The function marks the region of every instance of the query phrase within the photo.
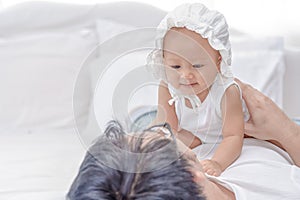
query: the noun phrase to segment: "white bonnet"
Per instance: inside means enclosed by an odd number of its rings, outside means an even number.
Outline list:
[[[168,30],[174,27],[184,27],[190,30],[200,34],[203,38],[207,38],[209,43],[211,47],[220,52],[222,59],[220,66],[221,74],[225,77],[233,77],[231,66],[231,45],[229,39],[228,25],[227,24],[224,16],[220,13],[218,11],[210,10],[201,3],[191,3],[189,4],[183,4],[177,7],[172,11],[168,13],[160,23],[157,28],[156,43],[156,50],[152,51],[149,55],[147,59],[148,65],[156,78],[160,78],[165,79],[165,72],[163,67],[162,58],[163,39]]]

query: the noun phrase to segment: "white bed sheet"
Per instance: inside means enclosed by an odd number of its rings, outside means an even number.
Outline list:
[[[63,131],[53,131],[43,132],[39,131],[31,132],[20,131],[16,132],[6,132],[0,134],[0,200],[6,200],[61,200],[65,199],[65,195],[78,171],[81,162],[85,153],[85,148],[81,144],[79,138],[74,130],[65,130]]]

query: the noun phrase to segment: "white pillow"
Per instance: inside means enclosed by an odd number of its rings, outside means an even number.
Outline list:
[[[0,24],[1,36],[5,38],[18,35],[30,34],[34,34],[38,32],[54,32],[58,30],[65,31],[75,31],[81,28],[87,24],[87,19],[91,19],[95,18],[95,14],[96,10],[91,8],[95,7],[91,5],[84,5],[68,4],[40,1],[33,2],[28,2],[20,3],[10,7],[1,10],[0,15]]]
[[[248,35],[231,35],[232,51],[232,63],[234,74],[235,76],[244,81],[249,83],[256,88],[261,91],[272,99],[282,108],[283,88],[283,81],[285,69],[284,55],[283,44],[283,38],[277,37],[252,37]]]
[[[120,34],[137,29],[137,27],[132,25],[123,24],[113,20],[103,19],[97,19],[96,22],[96,28],[98,39],[99,44],[100,44]]]
[[[121,57],[114,61],[110,66],[101,76],[98,81],[95,93],[94,106],[96,113],[96,118],[100,128],[104,128],[107,122],[113,118],[122,121],[126,120],[130,111],[140,106],[149,105],[157,105],[157,81],[153,79],[152,74],[147,71],[146,65],[146,57],[150,50],[139,50],[141,51],[132,52]]]
[[[106,37],[118,32],[124,28],[136,26],[155,26],[166,13],[149,5],[133,2],[124,2],[90,5],[77,5],[46,2],[28,2],[0,11],[0,40],[1,44],[0,49],[1,66],[0,71],[0,89],[1,93],[0,106],[0,129],[11,128],[24,128],[30,131],[40,128],[74,127],[72,103],[73,88],[81,65],[92,49]],[[78,101],[76,112],[76,122],[85,122],[87,114],[87,108],[90,103],[90,91],[89,82],[91,77],[87,75],[80,83],[81,92],[75,94]],[[108,20],[113,19],[120,24],[109,28],[109,23],[101,22],[101,19]],[[103,28],[108,31],[102,35]]]
[[[156,86],[144,86],[153,80],[155,85],[157,81],[153,79],[152,74],[147,71],[145,67],[147,56],[154,45],[155,29],[151,28],[142,29],[138,29],[130,25],[120,24],[114,20],[97,20],[97,30],[100,43],[94,53],[99,58],[95,59],[87,60],[84,67],[90,71],[94,99],[89,111],[89,124],[85,130],[81,129],[80,132],[82,140],[87,146],[99,133],[98,127],[102,130],[106,127],[107,122],[113,119],[117,119],[123,122],[128,119],[128,113],[138,106],[146,104],[156,104],[156,91],[152,92]],[[152,95],[149,96],[149,89]],[[123,124],[126,128],[127,124]],[[143,89],[140,88],[142,85]]]
[[[0,103],[0,129],[16,129],[21,128],[30,131],[37,129],[64,128],[74,128],[74,122],[72,105],[73,91],[74,84],[82,63],[92,49],[96,47],[97,39],[95,29],[91,26],[91,22],[87,20],[85,24],[83,23],[78,27],[69,29],[65,28],[61,29],[58,24],[53,24],[49,22],[51,26],[44,21],[44,28],[40,30],[28,30],[18,31],[14,34],[10,36],[5,34],[1,37],[0,54],[1,65],[0,70],[0,78],[1,82],[0,87],[1,94]],[[82,116],[86,115],[87,109],[88,99],[83,97],[89,95],[88,76],[87,78],[82,95],[82,108],[80,112]],[[37,16],[33,13],[28,13],[27,19],[34,21]],[[13,32],[14,28],[18,29],[18,27],[11,26],[7,26],[6,32]]]
[[[299,65],[300,61],[300,49],[285,49],[286,62],[286,66],[287,66],[285,75],[284,80],[284,99],[283,104],[284,110],[289,116],[293,118],[297,118],[300,122],[300,96],[299,89],[300,81],[299,77],[300,73],[300,69]]]

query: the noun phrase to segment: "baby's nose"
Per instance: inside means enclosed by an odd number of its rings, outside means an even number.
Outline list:
[[[191,71],[193,70],[188,69],[184,69],[183,71],[182,69],[181,77],[184,79],[192,79],[194,76],[193,72]]]

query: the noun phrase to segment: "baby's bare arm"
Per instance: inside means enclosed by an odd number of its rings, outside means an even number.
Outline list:
[[[185,145],[192,149],[202,144],[201,140],[193,134],[190,132],[184,129],[181,129],[176,135],[176,137],[182,141]]]
[[[178,128],[178,121],[175,110],[175,106],[174,104],[170,106],[168,103],[168,101],[172,98],[167,86],[163,81],[161,81],[159,86],[158,95],[158,102],[157,113],[156,117],[150,125],[154,125],[168,122],[173,130],[177,130]]]
[[[157,115],[153,122],[149,126],[167,122],[168,123],[169,123],[175,136],[179,139],[187,146],[191,148],[195,148],[197,146],[201,144],[201,142],[199,138],[194,136],[193,134],[186,130],[182,129],[179,130],[178,123],[178,119],[175,110],[175,104],[171,105],[168,104],[168,101],[172,98],[167,86],[162,80],[159,87],[158,102]]]
[[[201,163],[205,166],[207,166],[207,171],[204,166],[204,169],[208,174],[216,176],[220,175],[224,170],[238,158],[241,152],[243,142],[244,132],[244,121],[242,108],[242,104],[239,91],[237,87],[233,85],[228,88],[225,93],[222,99],[221,106],[222,110],[223,126],[222,130],[223,140],[219,145],[211,160],[206,160]]]

